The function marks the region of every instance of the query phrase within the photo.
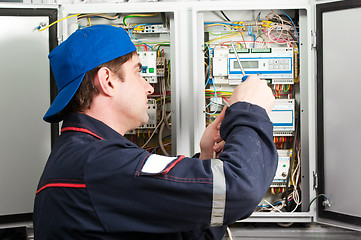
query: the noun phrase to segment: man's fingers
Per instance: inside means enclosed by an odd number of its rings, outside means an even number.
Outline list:
[[[226,109],[228,108],[225,106],[222,111],[217,117],[214,121],[214,123],[217,123],[218,124],[222,122],[224,118]]]
[[[219,142],[213,146],[213,150],[216,152],[219,152],[223,150],[225,144],[225,140],[224,142],[223,140]]]
[[[218,132],[216,136],[214,138],[214,142],[216,143],[220,143],[218,142],[222,141],[222,139],[219,132]]]

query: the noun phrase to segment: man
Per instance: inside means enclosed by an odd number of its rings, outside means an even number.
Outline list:
[[[230,107],[208,126],[201,141],[201,152],[198,159],[181,156],[169,157],[150,154],[126,139],[123,134],[147,122],[147,96],[153,93],[153,88],[140,76],[141,66],[135,47],[123,29],[110,26],[93,26],[77,31],[50,53],[49,59],[60,92],[45,115],[44,120],[50,122],[64,121],[60,135],[52,151],[40,180],[35,200],[34,217],[35,239],[221,239],[225,232],[225,226],[250,215],[265,193],[273,179],[277,163],[277,153],[273,143],[272,126],[267,114],[272,108],[274,98],[266,83],[255,76],[249,77],[246,82],[236,88],[230,100]],[[218,159],[212,159],[214,150],[220,153]]]

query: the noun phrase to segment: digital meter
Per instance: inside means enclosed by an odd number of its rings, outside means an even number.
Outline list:
[[[284,79],[293,78],[293,48],[270,48],[265,50],[262,52],[260,48],[256,51],[252,51],[255,49],[250,49],[251,51],[245,52],[243,51],[239,52],[237,51],[240,61],[244,69],[246,75],[258,74],[261,79],[286,78]],[[228,54],[228,79],[233,80],[237,79],[241,79],[243,75],[240,67],[235,55],[232,50],[232,52]]]

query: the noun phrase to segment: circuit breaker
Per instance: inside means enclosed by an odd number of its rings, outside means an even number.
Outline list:
[[[287,182],[287,178],[289,170],[290,164],[290,160],[291,154],[292,156],[291,150],[277,150],[278,154],[278,164],[274,179],[270,187],[286,187]]]
[[[146,52],[138,52],[138,55],[140,59],[142,65],[140,74],[150,83],[156,83],[158,82],[157,79],[157,54],[155,51],[150,51]]]

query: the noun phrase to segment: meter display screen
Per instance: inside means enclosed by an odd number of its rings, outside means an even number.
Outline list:
[[[242,67],[245,69],[250,69],[250,68],[254,69],[258,68],[259,64],[258,61],[241,61]],[[233,64],[234,69],[240,69],[240,67],[238,61],[234,61],[234,66]]]

